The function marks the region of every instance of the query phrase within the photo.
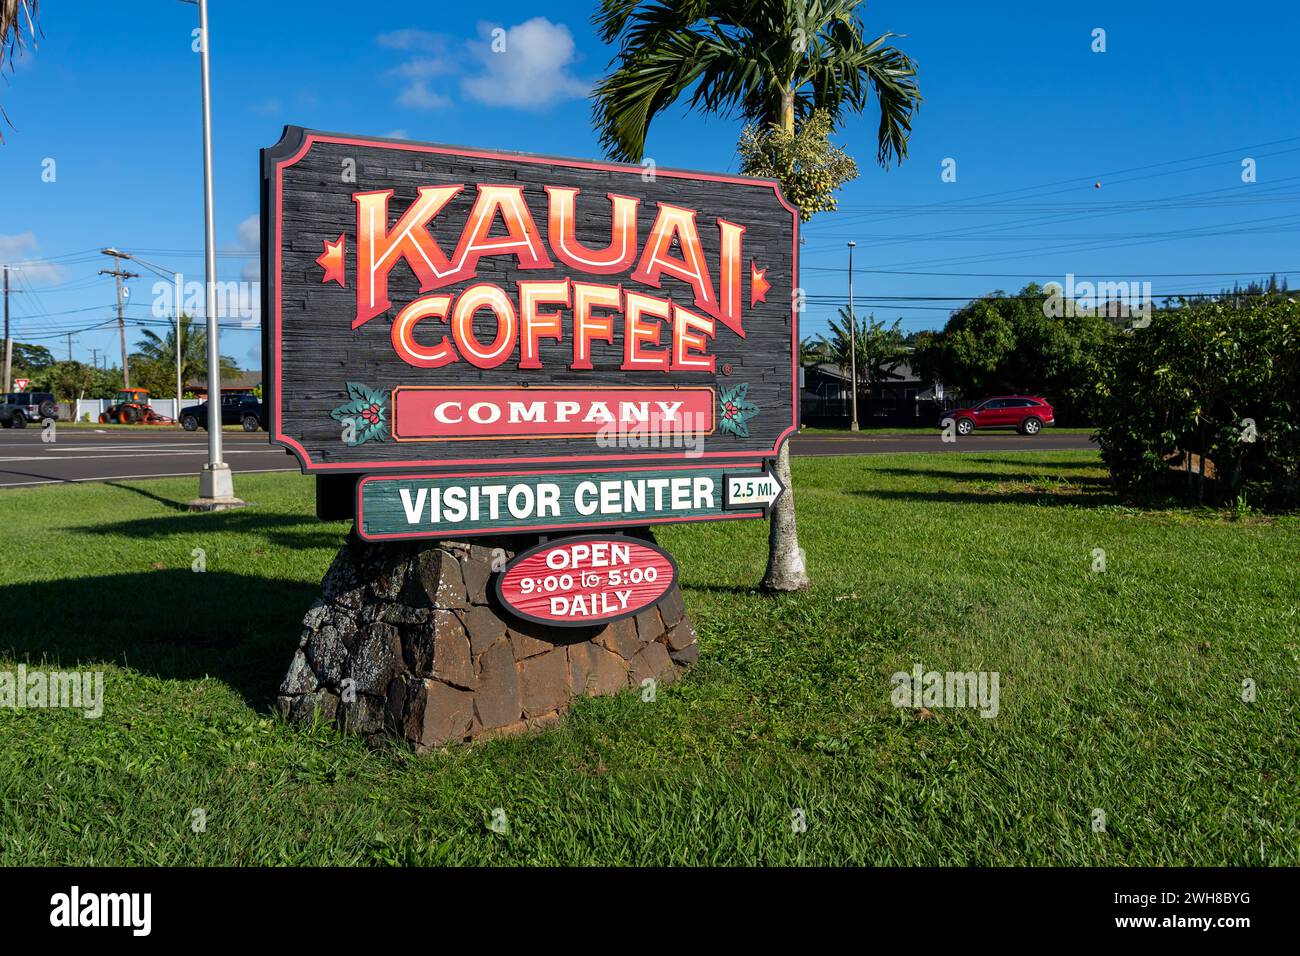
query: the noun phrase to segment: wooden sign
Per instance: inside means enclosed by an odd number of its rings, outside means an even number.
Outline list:
[[[479,534],[536,532],[764,517],[783,489],[775,476],[761,466],[721,466],[697,463],[669,468],[633,466],[522,471],[424,474],[408,476],[366,476],[358,484],[356,494],[357,532],[365,540],[396,540],[427,537],[460,537]]]
[[[271,440],[293,451],[305,472],[409,473],[491,468],[604,470],[626,464],[665,468],[690,463],[725,468],[773,457],[797,426],[797,214],[772,182],[740,177],[487,151],[318,132],[289,127],[278,145],[263,151],[264,388]]]
[[[542,624],[572,627],[598,625],[628,617],[659,601],[676,582],[677,566],[669,554],[647,542],[621,536],[576,536],[537,546],[520,554],[496,577],[496,595],[501,604],[518,617]]]

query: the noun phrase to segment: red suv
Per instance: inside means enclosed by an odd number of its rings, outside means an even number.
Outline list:
[[[974,429],[997,428],[1016,428],[1022,435],[1037,435],[1042,427],[1054,425],[1054,411],[1052,406],[1042,397],[1017,395],[990,398],[972,407],[955,409],[943,415],[943,424],[952,419],[957,435],[968,436]]]

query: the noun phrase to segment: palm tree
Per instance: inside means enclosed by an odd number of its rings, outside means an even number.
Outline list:
[[[800,342],[800,366],[805,367],[824,362],[829,360],[826,348],[826,341],[824,337],[806,338]]]
[[[181,313],[180,320],[182,348],[181,363],[182,382],[205,377],[207,366],[206,330],[201,324],[196,325],[188,314]],[[144,362],[155,364],[161,368],[176,369],[176,330],[174,324],[163,337],[148,329],[142,331],[142,338],[134,355]],[[240,372],[235,360],[228,356],[220,356],[222,378]]]
[[[640,162],[652,119],[693,90],[688,105],[695,110],[775,125],[789,133],[815,110],[826,110],[837,127],[847,115],[865,112],[873,92],[881,112],[876,138],[878,163],[887,168],[891,160],[906,158],[912,117],[920,101],[912,60],[887,43],[893,33],[866,40],[856,0],[602,0],[594,21],[605,43],[618,43],[611,71],[594,90],[594,117],[605,153],[621,161]],[[769,541],[769,560],[762,587],[772,592],[807,589],[808,579],[797,535],[787,442],[777,459],[776,474],[786,489],[773,508]]]
[[[37,32],[36,21],[38,10],[38,0],[0,0],[0,71],[7,63],[12,70],[14,58],[29,42],[34,44]],[[0,114],[8,123],[8,117],[0,106]],[[0,143],[4,137],[0,134]]]
[[[900,378],[893,370],[908,357],[899,318],[891,326],[871,315],[863,320],[856,320],[846,306],[839,310],[840,319],[829,322],[831,335],[819,337],[824,360],[835,364],[846,376],[852,364],[852,353],[856,351],[857,384],[859,393],[870,392],[871,385],[892,378]]]

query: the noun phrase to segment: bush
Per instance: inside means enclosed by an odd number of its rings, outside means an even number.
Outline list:
[[[1233,303],[1213,302],[1155,312],[1149,326],[1123,334],[1103,364],[1099,400],[1102,412],[1098,439],[1113,480],[1120,491],[1145,501],[1169,495],[1198,502],[1242,501],[1291,508],[1300,503],[1300,302],[1253,296]]]

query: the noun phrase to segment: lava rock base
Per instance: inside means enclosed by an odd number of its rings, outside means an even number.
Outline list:
[[[497,735],[519,733],[556,724],[575,697],[614,694],[651,680],[668,684],[699,657],[696,634],[686,616],[680,588],[675,584],[658,603],[631,617],[596,628],[558,628],[518,620],[498,605],[490,587],[493,574],[517,553],[539,543],[536,535],[503,537],[484,541],[365,542],[351,534],[322,581],[322,593],[303,618],[304,630],[277,699],[276,708],[290,720],[326,719],[375,743],[397,736],[420,750]],[[637,536],[653,541],[648,529]]]

